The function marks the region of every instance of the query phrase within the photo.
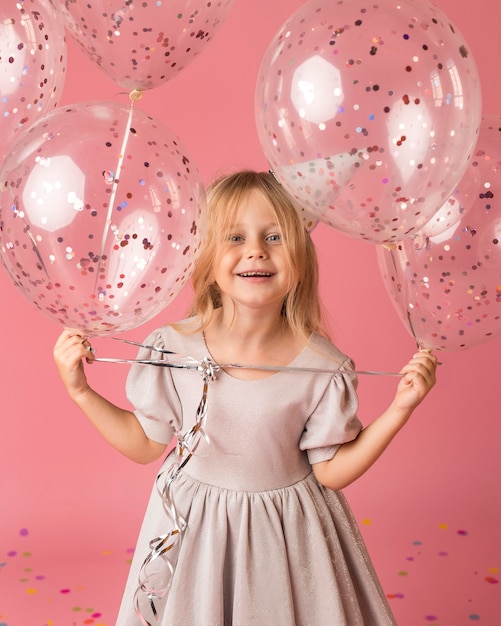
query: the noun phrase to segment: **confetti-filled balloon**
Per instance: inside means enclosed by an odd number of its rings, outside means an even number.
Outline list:
[[[179,139],[160,123],[136,108],[109,102],[89,102],[62,107],[44,116],[24,133],[0,171],[0,254],[5,267],[17,288],[45,315],[64,325],[79,328],[92,335],[128,330],[148,321],[173,300],[189,278],[200,246],[205,218],[205,191],[196,166]]]
[[[449,198],[433,216],[428,223],[415,234],[416,241],[420,240],[423,241],[430,237],[435,237],[447,231],[461,220],[465,213],[473,203],[476,197],[478,180],[475,180],[479,173],[477,169],[473,169],[467,168],[466,172],[456,188]],[[470,184],[465,185],[465,180],[470,179]]]
[[[59,0],[68,30],[83,51],[117,84],[130,90],[145,90],[159,86],[175,76],[205,49],[229,14],[235,0],[166,0],[142,2],[135,2],[120,0],[94,0],[85,2],[81,0]]]
[[[466,168],[478,135],[481,113],[480,83],[476,65],[461,33],[439,9],[426,0],[381,0],[375,4],[361,0],[311,0],[300,7],[284,24],[271,42],[262,62],[256,87],[256,120],[261,145],[272,169],[283,185],[321,221],[354,237],[374,243],[399,241],[425,225],[450,195]]]
[[[66,74],[66,49],[64,25],[62,17],[57,7],[49,0],[25,0],[21,2],[3,2],[0,6],[0,130],[2,137],[2,144],[0,150],[0,164],[5,157],[21,131],[51,109],[56,107],[61,96]]]
[[[482,120],[479,139],[472,159],[457,191],[458,202],[468,208],[460,220],[447,231],[428,238],[407,239],[389,248],[378,247],[377,254],[384,284],[404,325],[420,344],[438,350],[459,350],[483,343],[501,334],[501,116],[486,116]]]

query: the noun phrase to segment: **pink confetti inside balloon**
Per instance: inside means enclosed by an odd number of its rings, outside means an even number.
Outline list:
[[[27,130],[2,168],[0,196],[0,252],[3,263],[15,285],[39,311],[61,324],[82,329],[91,336],[135,328],[153,317],[174,299],[190,276],[200,246],[205,216],[205,193],[197,168],[180,140],[159,122],[136,108],[108,102],[89,102],[62,107],[48,114]]]
[[[27,127],[52,108],[56,107],[61,96],[66,74],[66,48],[63,19],[59,11],[50,0],[25,0],[21,2],[3,2],[0,6],[0,129],[2,137],[2,145],[0,149],[0,161],[4,160],[20,131]]]
[[[478,135],[481,112],[480,81],[474,60],[460,32],[438,8],[425,0],[381,1],[367,4],[364,0],[309,0],[290,17],[272,40],[263,59],[256,87],[256,122],[261,145],[272,169],[290,193],[321,221],[349,235],[372,243],[393,242],[405,238],[426,224],[450,195],[466,168]]]
[[[469,348],[501,335],[501,116],[483,116],[478,143],[468,169],[458,186],[458,200],[468,208],[465,214],[447,231],[433,237],[408,239],[389,249],[378,247],[377,254],[384,285],[404,325],[418,340],[420,344],[438,350],[455,350]]]
[[[156,87],[171,79],[205,49],[229,14],[235,0],[166,0],[135,2],[120,0],[59,0],[68,30],[80,47],[115,83],[130,90],[144,90]]]

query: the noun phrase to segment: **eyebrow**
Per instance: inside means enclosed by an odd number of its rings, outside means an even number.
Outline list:
[[[237,228],[244,228],[246,224],[240,223],[233,223],[235,224],[230,224],[228,227],[229,230]],[[267,224],[264,228],[264,230],[266,230],[272,228],[280,228],[279,224],[275,222]]]

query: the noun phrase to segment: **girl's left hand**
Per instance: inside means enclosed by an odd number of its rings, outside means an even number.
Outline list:
[[[399,408],[405,410],[413,410],[425,397],[436,383],[436,378],[437,358],[431,351],[423,349],[413,355],[412,359],[402,368],[401,373],[403,376],[398,386],[394,401],[394,404]]]

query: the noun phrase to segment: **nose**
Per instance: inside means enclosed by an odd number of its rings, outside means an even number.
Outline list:
[[[253,239],[248,239],[247,244],[246,256],[250,259],[253,258],[258,258],[262,259],[267,257],[266,247],[264,243],[261,239],[257,238],[251,238]]]

